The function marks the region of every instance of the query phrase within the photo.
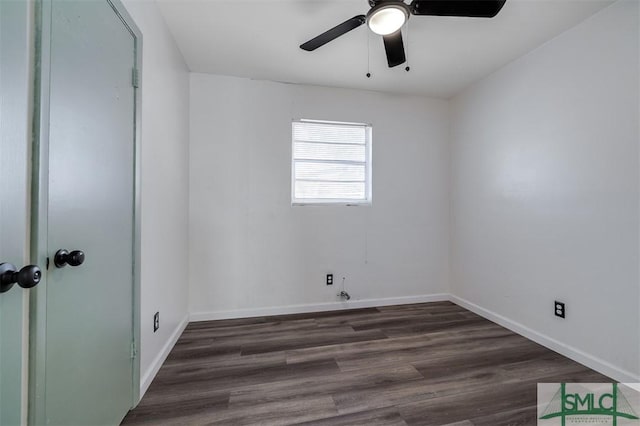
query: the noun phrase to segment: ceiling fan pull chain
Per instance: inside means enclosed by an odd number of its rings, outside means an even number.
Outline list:
[[[366,76],[367,78],[371,78],[370,67],[370,35],[368,31],[367,33],[367,71]]]
[[[407,20],[406,25],[405,35],[406,41],[406,62],[407,66],[405,67],[405,71],[408,72],[410,71],[410,65],[409,61],[410,57],[409,50],[410,45],[409,32],[409,20]]]

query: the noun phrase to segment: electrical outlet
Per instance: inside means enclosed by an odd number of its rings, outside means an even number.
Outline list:
[[[562,318],[565,318],[565,304],[561,302],[556,301],[555,300],[554,305],[555,316]]]
[[[154,318],[154,332],[156,332],[159,328],[159,312],[156,312],[154,315],[153,320]]]
[[[326,285],[333,285],[333,274],[327,274],[326,277]]]

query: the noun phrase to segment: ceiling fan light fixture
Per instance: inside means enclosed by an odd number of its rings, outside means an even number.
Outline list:
[[[403,2],[397,2],[381,3],[371,9],[367,15],[367,23],[370,29],[376,34],[384,36],[395,33],[402,28],[410,16],[408,6]]]

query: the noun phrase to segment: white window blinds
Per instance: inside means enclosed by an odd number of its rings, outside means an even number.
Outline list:
[[[293,144],[292,167],[292,200],[293,204],[318,203],[369,203],[371,199],[371,126],[363,124],[299,120],[292,123]]]

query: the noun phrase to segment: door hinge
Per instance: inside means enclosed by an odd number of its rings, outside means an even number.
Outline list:
[[[138,88],[139,86],[139,72],[137,68],[133,68],[132,71],[132,85],[134,88]]]
[[[137,355],[136,347],[135,342],[133,342],[131,343],[130,352],[131,359],[135,359]]]

